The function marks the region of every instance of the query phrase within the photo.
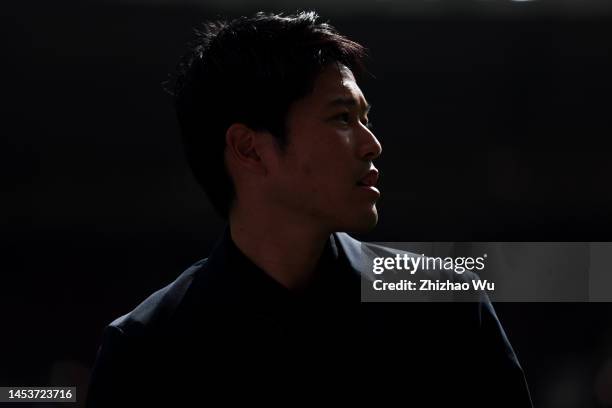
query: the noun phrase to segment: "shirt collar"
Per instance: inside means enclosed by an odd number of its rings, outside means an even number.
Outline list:
[[[208,260],[208,269],[216,278],[216,286],[223,285],[222,291],[228,298],[222,300],[236,300],[240,302],[267,304],[277,304],[281,302],[292,302],[313,298],[333,300],[334,297],[343,298],[350,292],[359,297],[358,276],[346,254],[336,234],[331,234],[325,245],[324,249],[315,271],[315,277],[306,290],[297,291],[288,289],[275,280],[243,254],[232,240],[228,225],[224,231],[214,248]]]

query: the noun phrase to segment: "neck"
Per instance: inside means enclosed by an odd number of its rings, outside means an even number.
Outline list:
[[[286,219],[282,220],[278,217],[260,210],[251,212],[240,209],[235,209],[230,216],[230,230],[232,239],[235,244],[252,262],[285,287],[292,289],[298,289],[307,286],[314,275],[315,269],[331,233],[323,230],[318,230],[312,227],[313,223],[296,220]]]

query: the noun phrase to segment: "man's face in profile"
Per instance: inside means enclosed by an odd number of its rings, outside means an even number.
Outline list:
[[[369,107],[349,68],[338,64],[329,64],[317,78],[312,93],[294,103],[290,109],[287,119],[288,143],[286,151],[279,154],[271,196],[289,217],[305,218],[330,231],[365,231],[375,226],[378,219],[376,203],[380,193],[375,187],[378,175],[371,161],[381,154],[381,145],[367,126]]]

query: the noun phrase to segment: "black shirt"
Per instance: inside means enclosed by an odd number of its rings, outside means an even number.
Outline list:
[[[89,407],[144,406],[150,404],[174,406],[216,406],[218,397],[229,403],[283,402],[288,407],[305,398],[335,400],[343,405],[371,400],[375,406],[392,406],[395,401],[408,406],[531,407],[529,395],[522,370],[488,300],[478,303],[360,303],[360,285],[365,276],[357,269],[362,244],[343,234],[333,234],[327,243],[310,285],[302,291],[288,290],[256,266],[235,246],[227,229],[209,258],[195,264],[170,285],[154,294],[129,314],[118,319],[107,327],[92,376],[88,401]],[[291,400],[284,400],[286,392],[291,395]]]

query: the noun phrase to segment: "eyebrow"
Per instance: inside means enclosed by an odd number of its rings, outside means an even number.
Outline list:
[[[353,107],[358,106],[358,103],[356,99],[348,97],[341,97],[333,100],[328,103],[329,108],[330,107],[335,107],[340,106]],[[367,102],[366,101],[365,108],[363,111],[364,114],[368,114],[372,107],[372,105]]]

